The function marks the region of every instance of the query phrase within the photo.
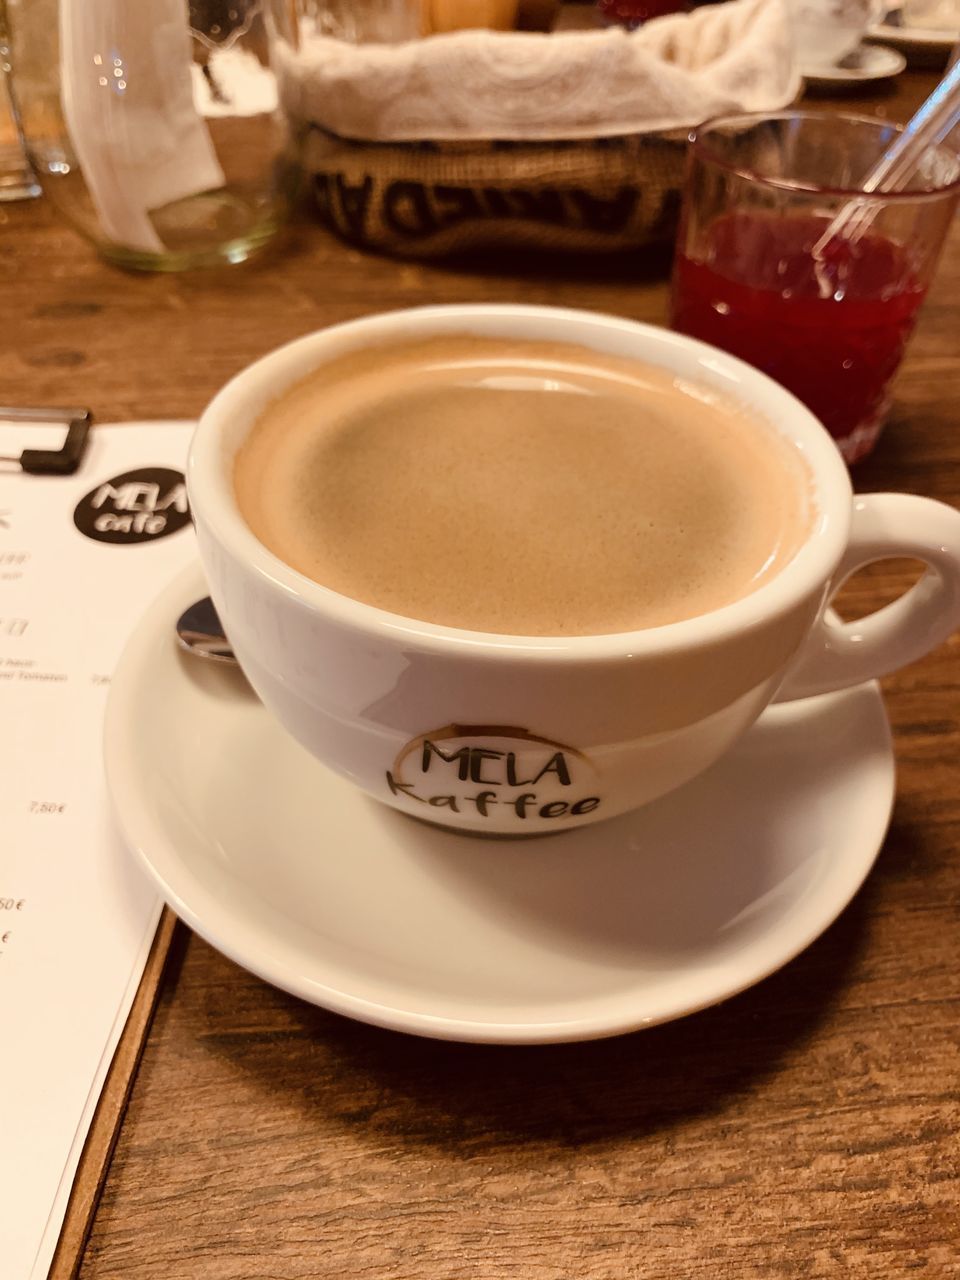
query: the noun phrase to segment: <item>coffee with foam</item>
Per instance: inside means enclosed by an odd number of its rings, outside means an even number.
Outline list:
[[[649,628],[709,613],[754,591],[775,576],[806,540],[813,518],[810,476],[799,454],[774,428],[733,400],[649,364],[560,343],[512,341],[465,336],[446,336],[354,352],[324,364],[266,407],[236,455],[233,480],[239,509],[257,538],[285,564],[333,591],[405,617],[466,630],[532,636],[596,635]]]

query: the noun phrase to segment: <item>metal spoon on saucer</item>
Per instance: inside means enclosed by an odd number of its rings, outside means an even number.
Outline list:
[[[206,597],[190,605],[177,620],[176,631],[179,645],[197,657],[226,664],[238,665],[212,600]]]

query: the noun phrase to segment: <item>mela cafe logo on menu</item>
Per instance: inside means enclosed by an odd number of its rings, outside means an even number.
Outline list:
[[[594,811],[602,801],[593,792],[596,780],[592,765],[581,752],[513,726],[451,725],[411,740],[400,751],[391,769],[386,770],[386,781],[391,793],[440,811],[476,813],[483,819],[512,811],[519,819],[551,819],[583,816]]]
[[[180,471],[161,467],[147,467],[127,472],[99,484],[80,501],[74,511],[74,524],[83,535],[95,541],[116,544],[139,544],[157,540],[176,532],[190,523],[190,514],[184,475]]]

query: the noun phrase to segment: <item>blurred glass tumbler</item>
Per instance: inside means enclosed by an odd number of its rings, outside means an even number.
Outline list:
[[[4,9],[0,0],[0,202],[30,198],[39,195],[40,189],[25,154],[17,118],[9,92],[9,75],[11,71],[9,42],[6,33]]]
[[[150,270],[171,270],[245,260],[274,235],[288,211],[297,172],[267,55],[267,34],[259,0],[7,0],[13,65],[13,85],[28,154],[46,193],[70,223],[89,238],[106,258],[122,266]]]
[[[899,130],[899,126],[858,116],[786,112],[767,117],[739,116],[713,120],[692,133],[687,182],[674,268],[671,321],[675,329],[720,347],[772,376],[800,399],[824,422],[848,463],[869,454],[880,433],[891,402],[891,385],[931,279],[960,194],[960,157],[946,144],[929,149],[907,191],[867,196],[859,186]],[[867,230],[855,241],[838,234],[816,248],[832,219],[853,204],[869,212]]]

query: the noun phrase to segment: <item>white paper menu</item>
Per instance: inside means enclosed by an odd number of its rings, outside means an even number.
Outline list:
[[[102,765],[102,724],[110,677],[125,641],[149,603],[177,571],[197,555],[181,479],[191,423],[94,426],[82,468],[72,477],[45,477],[0,471],[0,1096],[4,1111],[0,1142],[0,1270],[4,1280],[42,1280],[48,1273],[82,1147],[111,1059],[134,997],[160,913],[159,898],[122,846],[112,824]],[[4,427],[4,453],[55,444],[52,428]]]

